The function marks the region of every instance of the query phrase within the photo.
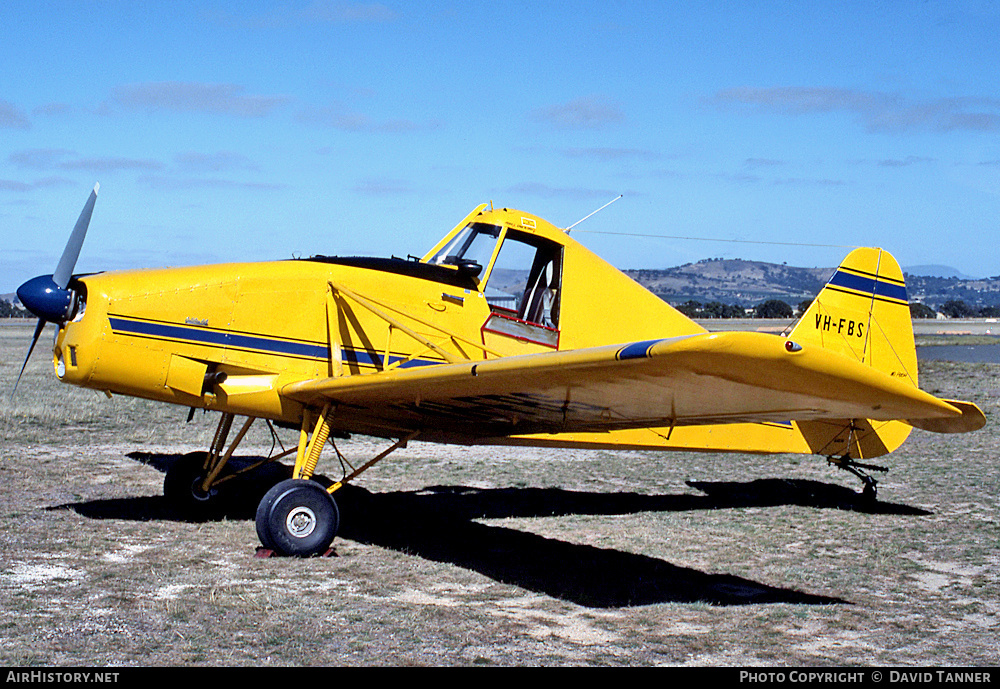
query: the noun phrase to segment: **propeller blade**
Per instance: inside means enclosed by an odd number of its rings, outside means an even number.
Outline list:
[[[76,223],[54,273],[50,276],[40,276],[28,281],[19,287],[17,293],[23,304],[39,318],[29,349],[12,392],[13,398],[34,349],[47,321],[62,325],[69,317],[75,293],[67,288],[80,253],[91,219],[99,188],[99,182],[94,187]]]
[[[53,275],[53,280],[60,289],[65,289],[71,277],[82,247],[91,218],[99,189],[99,182],[94,188],[80,215]]]
[[[18,385],[25,370],[33,350],[43,330],[46,323],[43,319],[39,318],[32,341],[16,382],[12,392],[12,396],[16,392]]]

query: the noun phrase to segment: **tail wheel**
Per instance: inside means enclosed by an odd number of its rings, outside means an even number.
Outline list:
[[[263,546],[282,555],[305,557],[322,554],[328,550],[339,528],[339,511],[333,497],[321,486],[314,481],[301,479],[288,479],[277,484],[269,490],[259,504],[256,515],[256,530]]]

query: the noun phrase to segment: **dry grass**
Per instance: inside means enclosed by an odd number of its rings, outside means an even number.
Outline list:
[[[917,432],[889,461],[894,470],[880,482],[882,503],[872,511],[859,508],[854,478],[827,467],[821,458],[451,448],[413,443],[367,474],[341,498],[343,526],[335,558],[257,560],[252,498],[214,519],[198,521],[170,511],[161,498],[163,471],[179,453],[206,447],[214,426],[210,415],[184,425],[185,410],[59,386],[40,345],[14,402],[9,397],[31,329],[4,326],[0,331],[0,607],[0,663],[7,665],[830,665],[992,665],[997,663],[996,631],[1000,622],[997,432],[992,424],[979,433],[950,437]],[[997,409],[997,366],[930,362],[920,371],[925,389],[978,402],[992,420]],[[341,446],[349,456],[363,458],[382,445],[359,438]],[[266,455],[271,436],[261,430],[246,451]],[[329,460],[319,468],[338,478]]]

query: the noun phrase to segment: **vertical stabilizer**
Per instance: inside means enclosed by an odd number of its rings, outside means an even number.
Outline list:
[[[917,363],[911,319],[903,274],[896,260],[886,251],[875,248],[859,248],[849,254],[805,313],[789,337],[803,346],[811,345],[833,350],[897,378],[904,379],[917,386]]]

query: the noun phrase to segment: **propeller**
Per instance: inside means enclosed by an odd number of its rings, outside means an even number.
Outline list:
[[[53,274],[35,277],[21,285],[17,290],[18,299],[29,311],[39,318],[28,352],[14,387],[15,392],[33,351],[46,323],[62,324],[71,318],[76,308],[78,296],[74,290],[68,288],[91,219],[100,184],[95,184],[70,236],[62,255]]]

